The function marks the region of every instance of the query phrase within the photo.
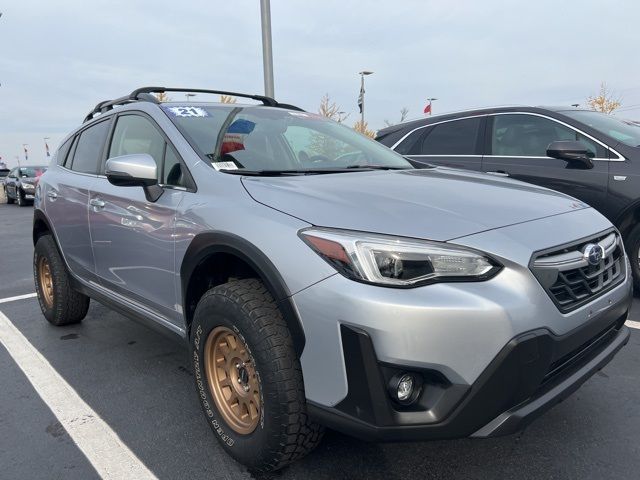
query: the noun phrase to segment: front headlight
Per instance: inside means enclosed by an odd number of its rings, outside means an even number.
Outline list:
[[[301,238],[317,253],[343,275],[354,280],[383,286],[404,287],[413,287],[437,282],[466,281],[476,281],[485,280],[493,276],[501,269],[501,265],[488,256],[468,248],[445,243],[374,234],[319,228],[311,228],[300,231]]]
[[[22,182],[22,185],[23,189],[27,190],[31,190],[35,188],[35,185],[31,183],[26,182]]]

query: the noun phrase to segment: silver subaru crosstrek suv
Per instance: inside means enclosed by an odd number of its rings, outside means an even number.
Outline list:
[[[54,325],[74,324],[85,318],[91,298],[128,316],[187,339],[196,387],[206,420],[227,453],[257,472],[277,469],[309,452],[320,441],[324,426],[369,440],[391,441],[494,436],[513,433],[562,399],[610,361],[630,337],[625,322],[632,298],[629,265],[618,231],[601,214],[580,201],[557,192],[500,177],[445,168],[414,169],[402,156],[338,123],[264,96],[231,94],[249,99],[249,104],[159,102],[153,94],[186,90],[151,87],[97,105],[62,143],[37,188],[33,231],[35,279],[39,302],[46,319]],[[228,92],[193,90],[198,94]]]

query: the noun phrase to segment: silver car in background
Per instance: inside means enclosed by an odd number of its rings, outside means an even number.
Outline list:
[[[35,283],[44,316],[56,326],[82,321],[91,298],[134,318],[188,340],[197,393],[206,419],[222,446],[235,458],[256,471],[276,470],[306,454],[320,441],[324,425],[365,439],[390,441],[495,436],[513,433],[576,389],[614,356],[630,337],[625,323],[631,299],[629,265],[618,231],[601,214],[571,196],[504,178],[445,168],[414,169],[403,157],[342,125],[264,96],[229,94],[258,101],[258,105],[206,103],[159,103],[152,93],[186,90],[148,87],[113,101],[101,102],[63,142],[37,188],[33,234]],[[197,93],[230,93],[197,89]]]

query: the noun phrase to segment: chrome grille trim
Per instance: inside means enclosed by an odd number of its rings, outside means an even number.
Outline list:
[[[621,238],[617,232],[610,230],[594,236],[577,241],[567,245],[553,248],[534,254],[530,263],[530,269],[561,312],[565,313],[577,308],[593,300],[623,281],[626,275],[626,266]],[[588,263],[583,254],[584,247],[590,243],[594,243],[599,245],[603,248],[604,256],[596,266]]]
[[[581,250],[574,250],[569,252],[546,256],[536,259],[533,263],[533,267],[537,269],[546,268],[557,269],[561,271],[584,267],[588,266],[588,262],[583,258],[583,254]],[[608,257],[615,249],[619,244],[619,237],[614,231],[603,239],[597,242],[605,250],[604,258]]]

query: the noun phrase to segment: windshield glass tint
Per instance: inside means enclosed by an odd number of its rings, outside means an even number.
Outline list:
[[[621,119],[611,115],[593,111],[578,111],[566,111],[562,113],[591,127],[627,145],[635,147],[640,146],[640,126],[632,122]]]
[[[337,169],[358,166],[377,166],[395,168],[412,168],[410,164],[401,156],[372,140],[347,127],[315,114],[265,107],[234,108],[209,106],[194,106],[188,111],[173,113],[162,107],[186,137],[206,156],[213,162],[232,162],[230,166],[255,171],[308,170]],[[224,164],[220,169],[226,169],[229,164]]]
[[[30,178],[42,176],[41,175],[46,171],[46,167],[21,167],[20,170],[20,176],[23,177],[30,177]]]

